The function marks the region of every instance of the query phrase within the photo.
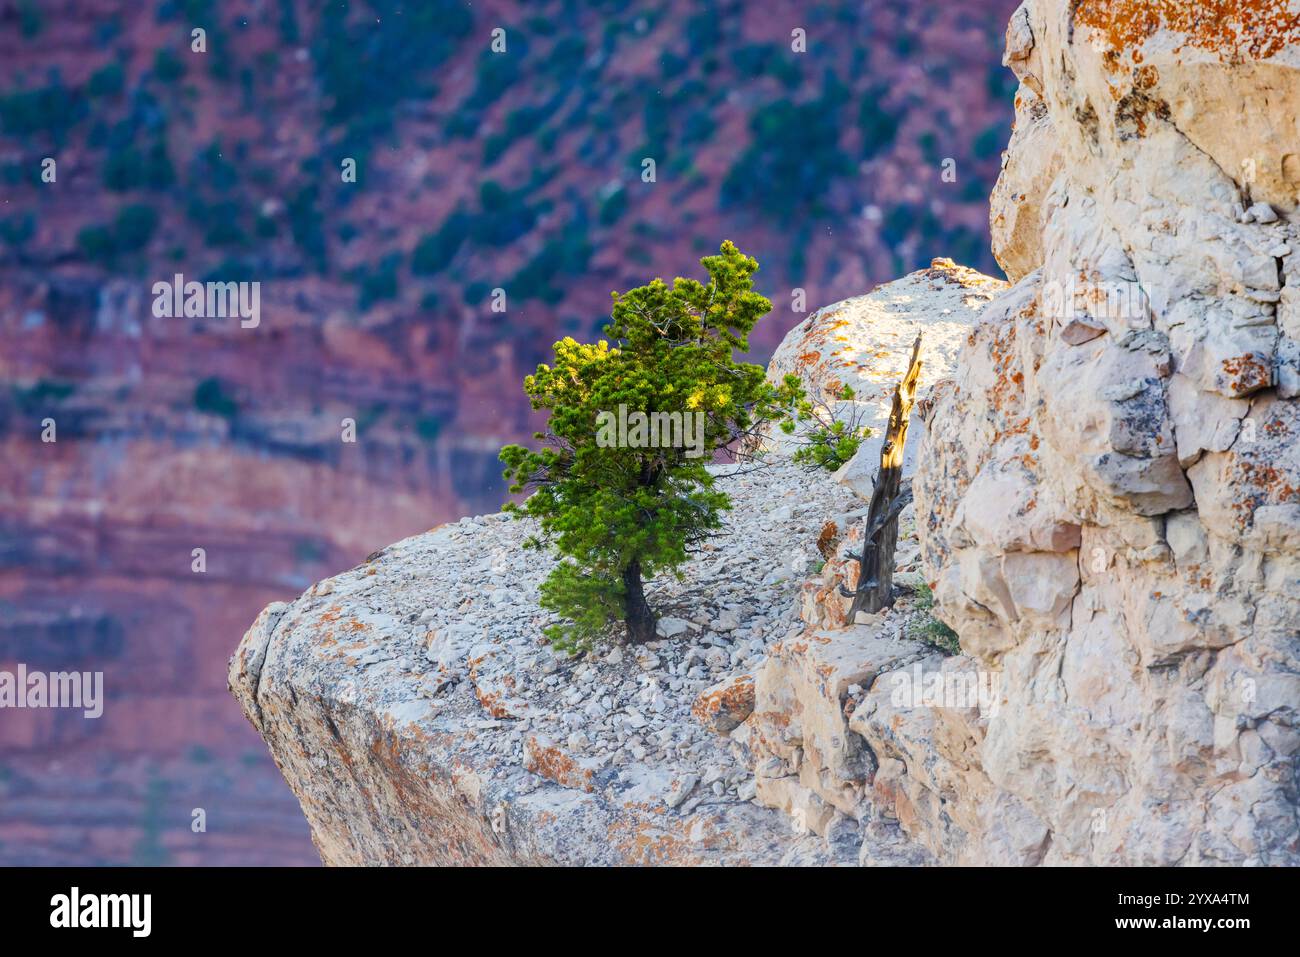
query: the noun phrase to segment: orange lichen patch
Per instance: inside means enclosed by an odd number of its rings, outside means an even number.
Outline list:
[[[625,859],[643,865],[679,865],[690,864],[698,860],[694,844],[686,834],[684,821],[667,818],[649,822],[640,815],[633,814],[630,820],[617,820],[611,826],[608,834],[611,844],[619,850]],[[670,828],[676,829],[679,833],[674,833]]]
[[[1150,65],[1137,67],[1133,72],[1133,80],[1135,88],[1142,90],[1149,90],[1154,88],[1159,80],[1159,72],[1157,68]]]
[[[1244,395],[1262,388],[1268,387],[1272,382],[1272,371],[1270,365],[1252,353],[1223,360],[1221,364],[1223,370],[1230,378],[1229,384],[1236,395]]]
[[[521,716],[512,709],[504,691],[485,687],[486,682],[481,682],[479,676],[479,667],[487,656],[481,656],[469,661],[469,677],[476,698],[485,711],[492,717],[498,719],[517,719]],[[513,677],[506,675],[501,684],[507,689],[513,688],[515,684]]]
[[[583,767],[572,757],[557,747],[535,736],[530,736],[525,744],[523,766],[528,770],[565,787],[583,790],[589,793],[594,791],[594,772],[589,768]]]
[[[1247,459],[1238,457],[1234,463],[1232,484],[1240,493],[1231,505],[1239,528],[1245,530],[1253,521],[1255,509],[1272,504],[1289,504],[1300,503],[1300,486],[1295,485],[1296,478],[1295,474],[1267,464],[1259,464]]]
[[[503,702],[501,693],[492,693],[484,692],[479,686],[475,685],[476,696],[479,702],[486,712],[493,717],[499,719],[515,718],[516,716],[507,708]]]
[[[787,728],[791,722],[791,715],[783,711],[768,711],[755,714],[753,723],[757,733],[761,733],[760,729],[767,724],[778,729]]]
[[[1102,38],[1111,49],[1133,54],[1134,62],[1141,62],[1139,47],[1162,29],[1183,36],[1183,44],[1175,49],[1176,54],[1188,46],[1211,53],[1231,62],[1268,59],[1300,40],[1300,14],[1289,0],[1080,0],[1074,11],[1075,25],[1089,28]]]
[[[697,697],[691,709],[692,716],[703,725],[719,733],[726,733],[734,729],[752,713],[755,702],[755,686],[753,676],[741,675],[735,679],[706,690]]]

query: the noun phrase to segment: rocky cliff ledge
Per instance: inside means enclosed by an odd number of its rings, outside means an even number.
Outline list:
[[[915,462],[916,514],[904,513],[896,577],[907,593],[886,613],[848,623],[839,585],[853,586],[868,465],[852,462],[833,477],[794,470],[777,450],[767,469],[727,479],[736,504],[725,534],[660,592],[662,642],[558,660],[541,641],[535,590],[547,564],[518,550],[528,527],[492,516],[464,520],[394,545],[357,568],[263,612],[232,659],[230,685],[299,796],[324,860],[330,863],[687,863],[1300,864],[1296,711],[1300,698],[1300,279],[1300,24],[1294,2],[1141,5],[1111,0],[1028,0],[1008,28],[1007,62],[1021,80],[1016,128],[991,208],[995,250],[1013,286],[936,259],[934,267],[809,317],[776,353],[771,373],[796,371],[825,396],[847,381],[875,416],[918,328],[929,338]],[[927,582],[937,614],[960,634],[958,655],[929,616]]]
[[[791,817],[768,805],[793,799],[786,775],[751,738],[753,704],[771,695],[765,664],[774,655],[798,661],[810,634],[823,627],[869,643],[876,669],[917,659],[929,646],[905,638],[917,613],[910,600],[868,624],[847,628],[835,587],[857,568],[842,557],[859,535],[866,506],[845,480],[796,468],[777,452],[763,468],[745,467],[721,483],[735,501],[724,532],[686,567],[684,581],[664,583],[655,595],[663,640],[639,649],[613,647],[575,660],[553,654],[540,635],[550,618],[536,607],[537,587],[549,570],[550,560],[521,548],[531,525],[499,515],[469,518],[392,545],[358,568],[318,584],[292,603],[268,606],[245,636],[231,663],[230,686],[298,796],[326,863],[641,863],[852,863],[861,855],[869,820],[832,810]],[[884,397],[855,378],[886,361],[891,376],[920,328],[941,342],[969,324],[1002,284],[942,261],[933,268],[812,316],[796,333],[810,341],[832,338],[847,311],[873,315],[875,338],[842,345],[800,368],[815,388],[833,379],[855,382],[864,416],[876,416]],[[893,821],[870,833],[871,859],[916,856]],[[832,662],[839,695],[868,682],[872,674],[844,655]],[[918,546],[912,533],[899,549],[899,576],[920,583]],[[933,381],[952,367],[938,345],[925,375]]]

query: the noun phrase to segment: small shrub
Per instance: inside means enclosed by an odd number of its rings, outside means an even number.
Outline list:
[[[731,503],[707,467],[714,453],[752,435],[763,421],[780,418],[803,398],[798,378],[790,375],[779,387],[767,382],[763,366],[735,361],[735,351],[747,352],[749,332],[772,305],[751,288],[757,263],[726,241],[717,255],[703,258],[708,283],[678,277],[671,286],[660,280],[615,296],[611,322],[605,330],[613,343],[581,344],[569,337],[555,344],[555,366],[541,365],[523,383],[533,409],[549,411],[548,431],[535,433],[545,445],[536,451],[512,444],[500,452],[512,494],[535,490],[522,504],[505,507],[540,520],[540,534],[529,541],[532,548],[553,544],[561,559],[541,588],[541,606],[565,619],[544,632],[558,650],[573,652],[589,649],[616,619],[625,621],[630,640],[642,643],[655,636],[655,617],[644,594],[644,579],[675,572],[687,559],[689,547],[706,539],[721,526],[721,514]],[[690,445],[609,434],[620,406],[631,412],[678,417],[678,439],[685,439],[685,416],[700,433]]]
[[[848,420],[837,419],[830,405],[820,400],[816,402],[805,400],[799,404],[796,417],[789,420],[782,426],[784,431],[794,434],[797,421],[811,420],[811,424],[798,433],[803,444],[792,456],[793,462],[811,469],[837,470],[853,458],[864,440],[873,434],[873,430],[860,424],[860,415],[855,411]],[[851,401],[856,393],[845,384],[838,395],[839,400]]]
[[[958,634],[950,627],[935,617],[932,610],[934,605],[933,591],[928,584],[922,583],[916,587],[915,608],[925,613],[909,627],[909,636],[926,643],[951,656],[961,654]]]

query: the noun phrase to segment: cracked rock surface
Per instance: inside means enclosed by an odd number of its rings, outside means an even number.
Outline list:
[[[1300,18],[1284,4],[1221,3],[1212,17],[1183,15],[1198,5],[1028,1],[1012,19],[1006,60],[1018,75],[1017,128],[992,205],[995,252],[1017,284],[986,307],[957,360],[955,376],[937,387],[917,468],[916,502],[925,576],[933,583],[939,615],[959,632],[970,667],[999,675],[1005,698],[995,715],[895,713],[862,729],[879,753],[896,759],[882,792],[907,831],[941,860],[979,863],[1300,864],[1297,812],[1297,708],[1300,704],[1300,430],[1296,364],[1300,349],[1300,159]]]

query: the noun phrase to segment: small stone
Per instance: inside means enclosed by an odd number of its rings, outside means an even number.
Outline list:
[[[692,717],[711,731],[723,735],[732,731],[754,711],[754,675],[732,675],[700,693],[690,709]]]
[[[759,764],[755,769],[756,775],[760,777],[769,778],[775,778],[785,776],[785,770],[784,763],[777,757],[773,756],[768,758]]]
[[[1277,222],[1278,218],[1277,214],[1269,204],[1264,202],[1253,204],[1246,212],[1246,221],[1249,222],[1253,221],[1262,224],[1269,224]]]
[[[673,783],[665,797],[665,803],[670,809],[674,809],[681,805],[694,789],[698,782],[698,775],[688,773],[682,776]]]
[[[680,635],[684,633],[688,630],[688,622],[682,619],[673,617],[665,617],[658,620],[657,632],[665,638],[672,638]]]

